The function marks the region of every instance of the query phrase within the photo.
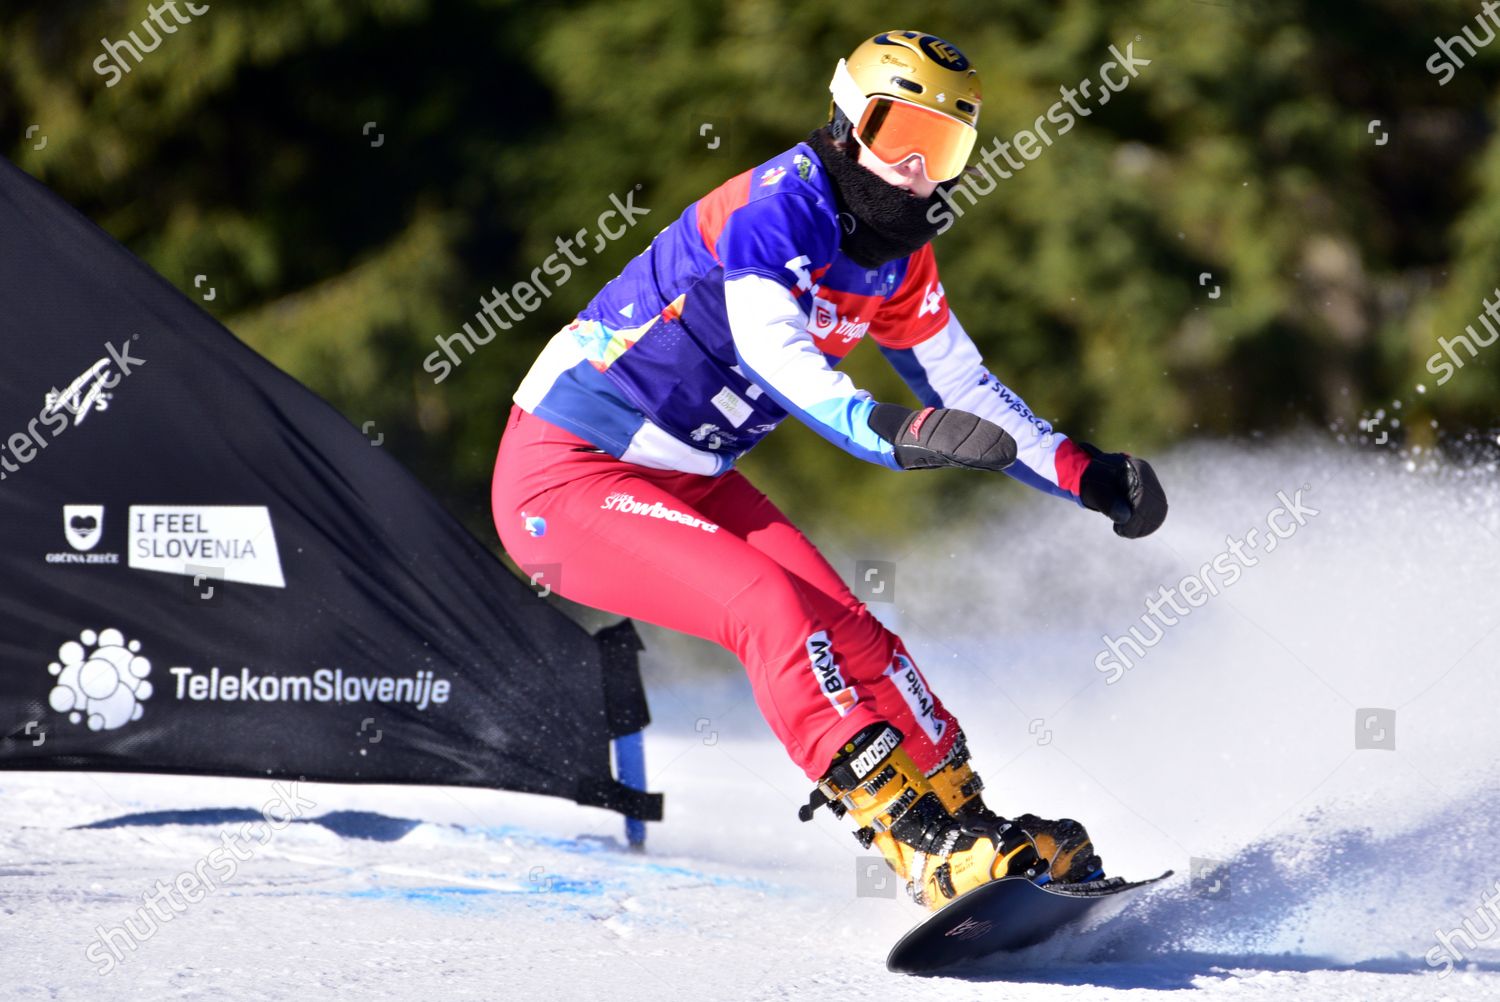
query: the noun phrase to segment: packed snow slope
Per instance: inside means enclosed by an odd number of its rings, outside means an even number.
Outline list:
[[[939,999],[1476,999],[1500,997],[1500,934],[1485,902],[1500,882],[1500,603],[1500,518],[1494,469],[1428,466],[1393,455],[1305,442],[1253,448],[1219,445],[1178,450],[1157,463],[1173,502],[1166,528],[1145,542],[1117,541],[1099,518],[1037,495],[962,537],[914,511],[910,536],[831,556],[850,575],[857,559],[893,562],[892,602],[871,607],[905,636],[935,689],[961,718],[996,810],[1077,817],[1087,823],[1110,871],[1135,878],[1174,868],[1179,875],[1087,928],[957,977],[915,982],[884,972],[884,953],[921,914],[898,897],[835,818],[796,821],[808,784],[775,745],[738,673],[708,646],[646,630],[654,723],[647,744],[651,788],[667,793],[667,822],[653,826],[645,854],[624,851],[616,816],[542,798],[473,790],[301,785],[302,818],[251,847],[231,878],[166,920],[145,922],[142,897],[194,867],[274,794],[267,781],[0,772],[0,997],[20,999],[871,999],[903,996]],[[1300,490],[1300,525],[1270,548],[1267,515]],[[1099,655],[1133,626],[1145,641],[1128,669]],[[1159,598],[1160,618],[1146,604],[1164,586],[1176,588],[1181,615]]]

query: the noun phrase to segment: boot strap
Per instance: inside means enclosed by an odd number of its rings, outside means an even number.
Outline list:
[[[830,798],[824,793],[820,786],[814,789],[806,804],[798,808],[798,819],[804,823],[812,820],[817,810],[830,802]]]

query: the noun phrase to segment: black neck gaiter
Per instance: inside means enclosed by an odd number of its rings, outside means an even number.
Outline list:
[[[813,149],[832,180],[841,231],[840,250],[858,265],[870,269],[907,256],[933,240],[947,216],[939,214],[940,223],[933,223],[929,217],[934,205],[941,201],[942,186],[928,198],[918,197],[884,181],[836,146],[826,126],[811,132],[806,141]]]

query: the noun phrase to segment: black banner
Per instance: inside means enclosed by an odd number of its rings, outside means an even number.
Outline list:
[[[0,767],[299,777],[314,780],[484,786],[561,796],[647,818],[660,817],[660,798],[630,791],[611,778],[609,739],[645,722],[632,630],[627,623],[596,640],[529,590],[440,507],[406,470],[322,400],[249,349],[197,305],[32,178],[0,158],[0,607]]]

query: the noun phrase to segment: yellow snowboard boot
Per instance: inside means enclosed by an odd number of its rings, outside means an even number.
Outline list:
[[[1031,837],[1038,854],[1049,865],[1039,882],[1067,883],[1095,879],[1102,874],[1102,862],[1094,853],[1090,838],[1082,825],[1071,819],[1047,820],[1028,813],[1012,819],[1010,823]],[[972,769],[964,735],[960,732],[950,753],[929,778],[944,807],[961,822],[968,816],[982,817],[993,823],[1006,821],[995,816],[984,804],[980,794],[984,787],[982,780]]]
[[[826,802],[837,816],[849,815],[857,826],[856,837],[865,847],[877,847],[915,901],[934,910],[968,890],[996,879],[1012,875],[1039,876],[1045,868],[1029,836],[1010,826],[971,830],[947,810],[929,778],[921,772],[901,745],[902,736],[896,728],[884,723],[865,728],[841,749],[801,816],[809,820],[816,807]]]

